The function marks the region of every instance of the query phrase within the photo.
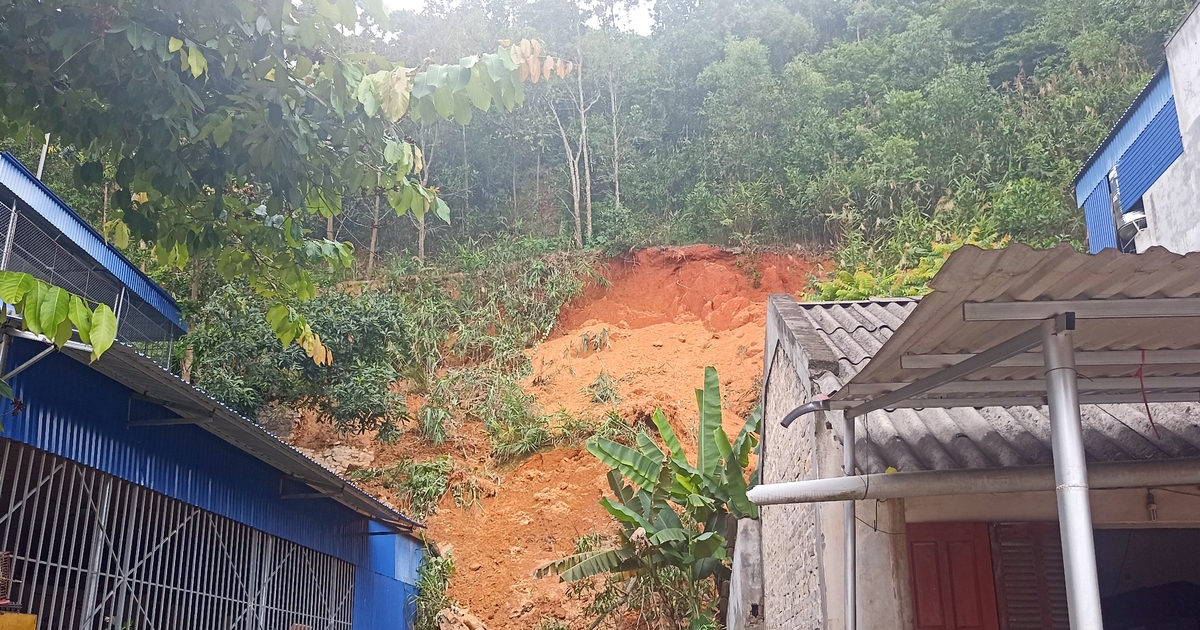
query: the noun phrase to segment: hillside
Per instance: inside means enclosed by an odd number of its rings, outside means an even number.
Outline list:
[[[695,389],[702,381],[704,365],[716,366],[721,377],[727,429],[735,431],[756,403],[761,383],[766,296],[771,293],[799,293],[820,268],[802,253],[741,255],[707,246],[650,250],[605,262],[600,273],[607,282],[594,284],[567,306],[550,338],[530,351],[535,372],[521,383],[547,413],[564,409],[573,416],[599,419],[612,411],[633,422],[644,423],[656,407],[662,408],[686,445],[694,449]],[[448,494],[428,521],[428,538],[451,550],[457,570],[450,583],[449,595],[487,622],[489,630],[526,630],[547,616],[577,623],[581,616],[580,603],[567,598],[567,586],[554,579],[536,579],[531,575],[538,566],[573,552],[573,539],[593,532],[608,533],[614,523],[597,502],[606,490],[606,467],[578,446],[540,452],[512,467],[491,467],[480,427],[467,425],[460,440],[435,448],[409,434],[394,446],[379,445],[366,436],[341,436],[309,415],[296,430],[294,443],[339,466],[385,468],[404,458],[419,460],[447,454],[463,467],[490,470],[496,477],[479,504],[468,510],[458,509]],[[601,373],[613,378],[616,402],[594,402],[594,383]],[[604,339],[600,350],[580,353],[581,338]],[[378,483],[368,485],[385,500],[396,503],[397,496]]]

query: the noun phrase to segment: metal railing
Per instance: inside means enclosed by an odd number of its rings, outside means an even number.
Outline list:
[[[355,570],[350,563],[277,537],[112,476],[6,438],[0,444],[0,550],[13,553],[13,580],[10,598],[17,607],[39,616],[39,627],[61,629],[201,630],[283,628],[296,625],[329,630],[351,629]]]

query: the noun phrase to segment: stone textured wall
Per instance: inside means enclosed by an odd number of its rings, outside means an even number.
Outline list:
[[[766,506],[761,510],[765,621],[767,630],[817,630],[826,628],[826,620],[821,556],[823,544],[816,505]],[[774,483],[817,478],[812,416],[799,419],[786,430],[778,422],[789,411],[808,400],[809,394],[786,349],[782,345],[774,356],[766,388],[764,407],[764,427],[762,483]]]

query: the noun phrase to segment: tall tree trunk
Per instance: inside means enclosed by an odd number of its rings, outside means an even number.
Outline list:
[[[591,242],[593,235],[592,204],[592,182],[588,144],[587,107],[585,104],[582,79],[583,61],[581,44],[577,49],[579,57],[579,63],[576,70],[580,124],[580,149],[582,153],[583,167],[583,182],[585,190],[586,224],[586,235],[588,242]]]
[[[194,344],[188,342],[181,364],[180,378],[185,382],[191,382],[194,359]],[[201,279],[201,272],[199,259],[193,259],[193,273],[190,290],[190,297],[194,308],[199,298]],[[194,318],[190,323],[191,327],[195,325]]]
[[[326,225],[326,238],[329,240],[335,240],[334,235],[334,218],[332,214],[327,218]]]
[[[566,130],[556,110],[551,107],[563,142],[572,189],[574,228],[574,241],[577,248],[583,248],[583,241],[581,219],[581,192],[579,163],[582,150],[582,143],[579,150],[573,150]]]
[[[433,156],[433,147],[436,146],[437,138],[437,127],[435,124],[434,129],[434,137],[431,144],[427,145],[422,141],[422,152],[424,156],[424,167],[421,172],[420,181],[422,186],[427,187],[428,185],[431,164]],[[421,213],[416,219],[418,234],[418,262],[423,265],[425,258],[426,224],[425,213]],[[429,146],[427,151],[425,146]]]
[[[423,213],[418,216],[418,226],[419,230],[418,237],[418,261],[423,264],[425,257],[426,225],[426,213]]]
[[[469,166],[467,148],[466,126],[462,126],[463,153],[463,210],[461,214],[463,218],[462,225],[463,233],[467,232],[469,228],[467,220],[469,213],[470,192],[469,179]]]
[[[370,281],[373,275],[376,253],[377,239],[380,221],[380,217],[381,195],[377,194],[375,201],[369,248],[368,262],[366,272],[366,280]]]
[[[616,208],[620,209],[620,156],[618,122],[618,110],[616,92],[615,77],[610,73],[608,80],[610,103],[611,118],[613,174],[614,190],[614,203]]]

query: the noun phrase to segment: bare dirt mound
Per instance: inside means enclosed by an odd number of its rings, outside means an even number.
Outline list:
[[[607,282],[590,288],[564,310],[557,330],[531,354],[534,371],[522,384],[546,413],[564,409],[574,416],[600,419],[614,411],[629,421],[645,423],[655,408],[662,408],[686,446],[695,444],[696,405],[694,390],[702,385],[705,366],[715,366],[720,374],[727,431],[737,431],[757,400],[762,370],[766,300],[768,293],[801,293],[820,267],[802,254],[738,254],[707,246],[647,250],[609,262],[600,272]],[[488,630],[529,630],[545,617],[559,618],[578,630],[584,628],[579,603],[567,598],[567,586],[554,579],[534,579],[533,572],[539,566],[573,552],[573,539],[592,532],[611,532],[615,524],[597,502],[607,489],[606,467],[580,447],[539,454],[501,474],[498,491],[469,512],[454,508],[449,496],[428,522],[428,536],[442,547],[452,547],[457,573],[451,582],[450,595],[486,623]],[[455,444],[432,449],[407,433],[398,445],[382,446],[364,437],[339,437],[307,417],[298,429],[295,441],[321,455],[350,459],[353,448],[371,451],[374,466],[387,466],[402,457],[423,459],[446,453],[472,467],[486,465],[486,437],[470,436]],[[395,500],[384,488],[367,484],[385,500]],[[605,387],[594,386],[603,373]]]
[[[709,246],[646,250],[611,262],[601,271],[608,285],[591,287],[563,312],[558,329],[532,354],[534,372],[523,384],[548,413],[563,408],[573,415],[600,418],[614,410],[628,420],[646,422],[655,408],[662,408],[685,441],[694,444],[695,389],[702,385],[704,366],[716,366],[721,379],[727,429],[737,430],[757,399],[762,371],[766,295],[803,292],[818,265],[808,258],[787,254],[738,255]],[[445,508],[430,520],[430,536],[453,547],[458,570],[450,594],[486,620],[492,630],[526,630],[548,615],[581,627],[579,605],[566,599],[566,586],[553,579],[535,580],[531,574],[538,566],[573,552],[573,539],[592,531],[611,531],[613,522],[597,501],[607,489],[606,468],[582,449],[561,449],[529,460],[504,477],[496,497],[483,501],[483,511],[472,515]],[[602,372],[613,380],[616,402],[596,402],[594,383]]]

